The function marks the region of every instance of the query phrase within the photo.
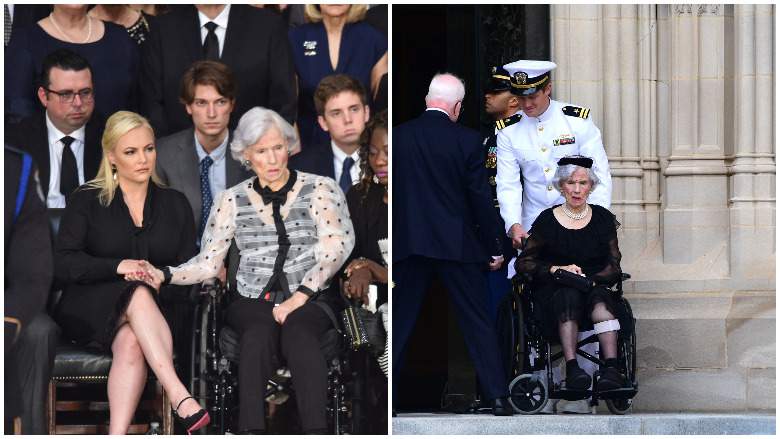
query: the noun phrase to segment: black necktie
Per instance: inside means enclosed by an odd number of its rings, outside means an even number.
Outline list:
[[[71,145],[75,139],[69,136],[65,136],[60,140],[64,147],[62,155],[60,182],[60,193],[66,197],[72,193],[79,185],[78,171],[76,159],[75,155],[71,149]]]
[[[219,26],[215,23],[210,21],[204,25],[208,32],[203,45],[204,55],[205,59],[210,60],[219,60],[219,42],[215,32],[215,29]]]
[[[351,170],[352,167],[355,162],[352,157],[347,157],[343,163],[342,173],[339,181],[339,185],[345,194],[347,193],[352,185]]]

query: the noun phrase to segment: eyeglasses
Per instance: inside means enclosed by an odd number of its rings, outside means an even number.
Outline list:
[[[70,90],[62,91],[56,91],[43,87],[48,92],[55,94],[59,97],[61,103],[69,104],[72,103],[77,94],[82,102],[89,102],[93,101],[94,97],[94,90],[90,88],[83,89],[76,92]]]

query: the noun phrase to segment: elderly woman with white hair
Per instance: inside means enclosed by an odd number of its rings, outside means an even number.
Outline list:
[[[565,198],[565,202],[542,212],[533,224],[529,238],[515,265],[517,272],[531,275],[538,321],[542,322],[544,335],[552,338],[559,335],[566,364],[566,388],[584,390],[589,388],[592,378],[579,367],[576,358],[577,333],[579,329],[601,324],[617,318],[617,307],[607,287],[617,282],[621,275],[620,262],[621,258],[616,230],[620,226],[614,215],[603,207],[587,203],[588,196],[600,182],[592,169],[592,159],[580,156],[568,156],[559,161],[553,184]],[[614,330],[598,331],[601,355],[605,363],[596,390],[603,391],[622,387],[625,379],[617,369],[617,334]],[[558,269],[587,278],[583,288],[577,288],[555,280]]]
[[[152,275],[166,283],[185,285],[196,283],[215,277],[234,238],[241,254],[236,281],[238,295],[227,308],[227,324],[239,334],[240,431],[256,433],[266,430],[264,402],[266,383],[275,369],[274,359],[280,351],[295,380],[297,404],[303,431],[307,433],[326,433],[327,365],[320,347],[320,337],[332,324],[327,314],[315,301],[322,300],[331,278],[348,258],[355,244],[353,228],[344,195],[335,181],[329,178],[287,169],[289,153],[299,143],[293,127],[274,111],[256,106],[241,117],[230,146],[232,156],[254,172],[255,176],[224,191],[212,208],[202,240],[201,253],[178,267],[151,268]]]

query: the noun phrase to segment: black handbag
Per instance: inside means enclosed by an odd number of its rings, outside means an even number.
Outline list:
[[[355,303],[350,300],[345,308],[341,313],[341,316],[348,342],[352,350],[368,349],[376,356],[380,355],[385,351],[386,335],[382,320],[381,313],[377,312],[373,313],[363,308],[359,302]]]
[[[560,268],[553,273],[553,278],[557,283],[574,288],[580,291],[587,292],[591,291],[594,285],[594,282],[588,278]]]

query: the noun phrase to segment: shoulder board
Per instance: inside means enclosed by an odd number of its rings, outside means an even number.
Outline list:
[[[583,119],[587,119],[589,117],[590,109],[581,107],[573,106],[562,106],[562,111],[565,115],[573,117],[578,117]]]
[[[496,128],[500,130],[512,125],[518,122],[522,119],[522,114],[516,114],[507,118],[495,121]]]

